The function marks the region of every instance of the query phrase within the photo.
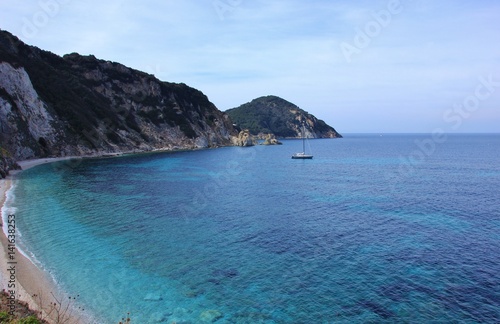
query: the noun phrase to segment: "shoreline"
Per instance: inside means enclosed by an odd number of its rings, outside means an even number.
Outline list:
[[[57,287],[57,282],[45,271],[38,266],[15,246],[15,253],[16,270],[15,275],[16,285],[15,287],[16,299],[27,304],[29,308],[39,313],[40,317],[50,323],[57,323],[54,318],[57,314],[53,311],[54,307],[55,297],[60,301],[68,300],[68,296],[66,292]],[[0,289],[8,291],[9,279],[10,275],[9,270],[9,243],[4,230],[9,225],[3,222],[7,220],[8,208],[7,201],[9,192],[13,187],[15,179],[19,173],[40,165],[64,161],[68,161],[67,167],[72,168],[78,164],[84,159],[109,158],[122,157],[127,155],[144,154],[169,153],[187,150],[181,149],[159,149],[151,151],[137,151],[61,157],[41,158],[19,161],[17,163],[21,168],[21,170],[11,170],[5,179],[0,179],[0,212],[2,228],[0,236]],[[95,314],[77,311],[75,304],[70,307],[72,311],[65,314],[65,318],[64,323],[78,324],[81,323],[87,324],[89,319],[94,323],[96,323]],[[63,308],[68,304],[62,303]],[[194,149],[187,149],[188,152]]]
[[[14,183],[17,174],[21,172],[39,165],[61,161],[75,159],[81,159],[85,157],[73,157],[52,158],[48,158],[28,160],[17,162],[23,170],[12,170],[6,178],[0,180],[0,201],[2,230],[0,236],[0,243],[1,247],[0,256],[0,288],[6,291],[13,290],[17,299],[28,304],[31,309],[40,313],[40,317],[51,323],[56,321],[52,317],[57,315],[52,304],[56,302],[55,297],[60,301],[64,301],[65,292],[60,290],[52,277],[45,271],[41,269],[18,249],[16,241],[14,253],[12,250],[12,244],[9,251],[9,241],[5,232],[8,228],[8,224],[5,222],[9,213],[9,207],[7,203],[9,191],[13,189]],[[81,317],[72,310],[64,314],[60,313],[59,315],[65,315],[68,323],[84,323]],[[15,270],[8,272],[13,266]],[[61,305],[66,306],[64,302]],[[14,281],[10,280],[14,277]]]

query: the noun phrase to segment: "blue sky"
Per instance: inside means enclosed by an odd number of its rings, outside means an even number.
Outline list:
[[[500,132],[500,2],[491,0],[478,1],[384,0],[361,1],[293,0],[187,0],[180,1],[76,0],[45,0],[33,1],[1,0],[0,5],[0,28],[13,33],[27,43],[61,55],[68,53],[92,54],[99,58],[118,62],[152,74],[164,81],[183,82],[204,92],[219,109],[224,110],[238,106],[259,96],[272,94],[281,96],[329,123],[342,133],[363,132],[432,132],[438,129],[447,132]]]

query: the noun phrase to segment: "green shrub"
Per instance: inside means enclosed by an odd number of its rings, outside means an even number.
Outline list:
[[[41,324],[41,322],[34,316],[30,316],[25,318],[24,318],[17,321],[17,324]]]
[[[10,315],[7,312],[3,311],[4,312],[0,312],[0,323],[8,323],[10,319]]]

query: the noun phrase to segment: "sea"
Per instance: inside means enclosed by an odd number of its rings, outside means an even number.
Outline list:
[[[65,161],[35,167],[19,174],[8,202],[15,209],[19,248],[37,265],[52,276],[73,307],[83,309],[89,323],[116,323],[127,317],[136,323],[500,323],[500,134],[348,134],[342,139],[317,139],[307,141],[306,152],[314,155],[313,160],[293,160],[291,154],[302,151],[302,140],[284,140],[283,145],[223,148]]]

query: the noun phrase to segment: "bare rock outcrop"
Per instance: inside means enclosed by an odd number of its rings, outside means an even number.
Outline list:
[[[275,136],[274,134],[267,134],[264,139],[264,141],[260,144],[263,145],[282,145],[282,142],[278,141]]]
[[[247,129],[240,131],[237,137],[234,138],[234,145],[239,146],[245,147],[250,146],[254,146],[255,144],[255,140],[251,134],[250,133],[248,129]]]
[[[137,152],[157,150],[190,149],[231,145],[237,133],[227,115],[216,108],[203,93],[182,83],[178,84],[161,81],[149,74],[132,69],[118,63],[100,60],[91,55],[85,57],[75,53],[62,57],[25,44],[10,33],[0,30],[0,148],[10,152],[13,159],[21,160],[34,158],[110,154],[124,152]]]

